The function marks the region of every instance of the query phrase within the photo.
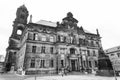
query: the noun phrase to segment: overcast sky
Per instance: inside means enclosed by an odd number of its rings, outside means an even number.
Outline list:
[[[120,0],[0,0],[0,22],[0,54],[6,55],[6,49],[8,46],[8,41],[10,36],[12,32],[13,27],[12,27],[14,19],[15,19],[16,15],[16,11],[18,7],[24,4],[27,8],[29,12],[29,14],[32,14],[33,16],[33,22],[36,22],[40,20],[45,20],[55,22],[59,21],[60,22],[66,16],[67,12],[72,12],[75,18],[79,21],[78,26],[84,26],[82,27],[93,33],[96,33],[96,29],[98,29],[100,34],[102,38],[101,40],[102,40],[103,49],[107,49],[112,47],[120,45]],[[29,22],[29,17],[28,20]]]

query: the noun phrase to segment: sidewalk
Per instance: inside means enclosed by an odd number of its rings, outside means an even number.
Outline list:
[[[115,78],[113,77],[105,77],[101,76],[89,75],[69,75],[65,76],[61,77],[63,76],[47,76],[41,77],[37,77],[36,80],[115,80]],[[26,80],[35,80],[35,77],[33,77],[25,79]],[[117,77],[117,80],[120,80],[120,77]]]

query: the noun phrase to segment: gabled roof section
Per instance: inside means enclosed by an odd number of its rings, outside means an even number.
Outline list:
[[[36,24],[45,25],[46,26],[57,27],[57,23],[55,22],[48,21],[44,20],[39,20],[41,21],[36,22]]]

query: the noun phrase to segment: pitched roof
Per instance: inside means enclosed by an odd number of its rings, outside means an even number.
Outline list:
[[[45,26],[57,27],[57,23],[55,22],[48,21],[44,20],[39,20],[41,21],[36,22],[36,24],[47,25]]]

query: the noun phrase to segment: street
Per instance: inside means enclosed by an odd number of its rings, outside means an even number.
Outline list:
[[[113,77],[108,77],[100,76],[96,76],[92,74],[84,74],[80,75],[64,75],[63,77],[60,75],[53,75],[55,76],[51,75],[53,76],[48,75],[50,76],[44,76],[46,75],[43,76],[37,75],[36,80],[115,80],[115,78]],[[26,75],[24,76],[11,73],[7,74],[9,73],[5,74],[0,74],[0,80],[35,80],[35,75],[31,75],[27,76]],[[120,80],[120,78],[118,75],[117,80]]]

